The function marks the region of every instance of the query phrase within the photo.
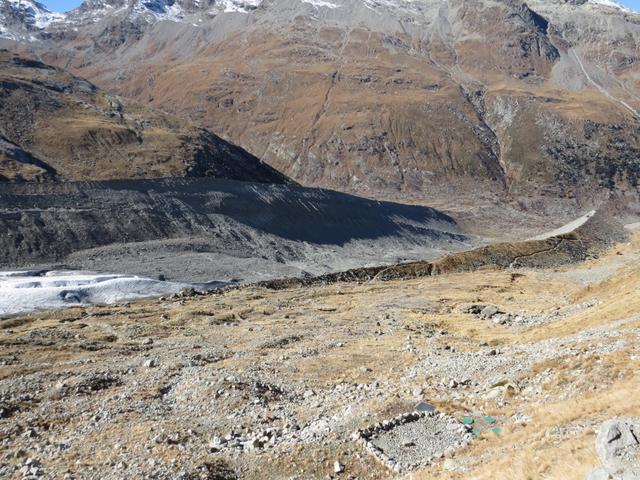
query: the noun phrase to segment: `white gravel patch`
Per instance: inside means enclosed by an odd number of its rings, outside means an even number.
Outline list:
[[[570,233],[585,224],[596,212],[595,210],[592,210],[578,218],[558,228],[548,232],[542,234],[532,238],[529,240],[544,240],[556,236]]]

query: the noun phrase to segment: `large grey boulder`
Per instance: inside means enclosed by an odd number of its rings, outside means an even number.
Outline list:
[[[640,480],[640,419],[612,419],[602,424],[596,439],[596,450],[603,466],[589,473],[586,480]]]

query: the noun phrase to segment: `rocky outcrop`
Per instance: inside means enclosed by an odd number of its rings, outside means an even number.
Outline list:
[[[593,471],[587,476],[587,480],[637,480],[640,476],[640,419],[613,419],[602,424],[596,439],[596,449],[602,466]]]
[[[0,135],[0,176],[0,181],[7,181],[11,180],[20,181],[37,181],[54,180],[57,175],[55,169],[46,163],[36,158],[30,153],[22,149],[16,145],[8,141]]]

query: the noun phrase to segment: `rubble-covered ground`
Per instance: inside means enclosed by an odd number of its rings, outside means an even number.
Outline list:
[[[599,464],[595,449],[597,427],[612,416],[639,416],[640,316],[640,235],[629,243],[619,245],[598,259],[554,270],[485,270],[407,280],[340,283],[275,291],[251,286],[206,295],[178,296],[119,305],[80,307],[35,313],[0,321],[0,478],[156,478],[160,479],[383,478],[407,475],[427,479],[583,478]]]

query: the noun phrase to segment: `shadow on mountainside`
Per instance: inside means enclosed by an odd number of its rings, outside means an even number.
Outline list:
[[[195,237],[208,238],[213,244],[258,243],[282,239],[290,242],[340,246],[361,239],[400,238],[404,241],[434,247],[463,242],[467,239],[450,216],[430,208],[374,201],[328,190],[310,189],[289,185],[264,185],[216,179],[166,179],[158,180],[44,184],[0,184],[0,230],[7,233],[0,238],[5,264],[58,260],[73,252],[112,244]]]

